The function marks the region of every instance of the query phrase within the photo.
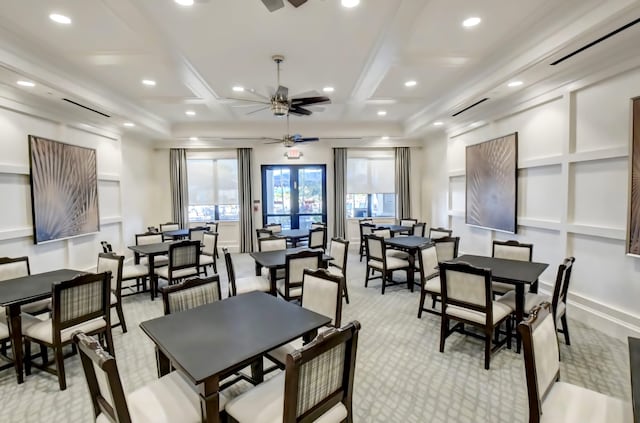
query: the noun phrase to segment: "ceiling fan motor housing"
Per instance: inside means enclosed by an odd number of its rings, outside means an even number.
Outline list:
[[[274,99],[271,103],[271,110],[275,116],[285,116],[287,115],[289,111],[289,107],[288,102],[287,102],[278,101],[278,99]]]

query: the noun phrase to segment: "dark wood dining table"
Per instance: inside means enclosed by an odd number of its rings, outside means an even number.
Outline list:
[[[411,227],[404,226],[392,224],[376,224],[376,229],[387,228],[389,228],[392,234],[397,234],[402,233],[407,234],[412,232],[413,228]]]
[[[453,262],[466,262],[477,267],[492,269],[492,280],[514,285],[516,296],[516,325],[524,319],[524,310],[525,288],[530,286],[533,293],[537,290],[537,282],[539,277],[549,265],[544,263],[521,261],[482,256],[470,255],[462,255],[450,261]],[[517,332],[517,351],[520,352],[520,337]]]
[[[7,321],[9,328],[12,352],[18,385],[24,382],[23,366],[22,331],[21,312],[21,306],[27,304],[52,297],[52,284],[65,281],[72,279],[77,276],[86,274],[86,272],[69,269],[60,269],[52,271],[11,279],[5,280],[0,283],[0,306],[6,307]]]
[[[274,236],[284,237],[291,242],[292,248],[297,247],[299,241],[306,239],[309,235],[309,229],[290,229],[288,230],[283,230],[280,232],[274,233]]]
[[[407,281],[408,287],[413,293],[414,289],[414,280],[415,258],[421,248],[425,245],[431,244],[431,239],[423,237],[410,235],[412,236],[394,237],[385,239],[385,243],[387,247],[407,252],[408,256],[407,258],[411,266],[407,273]]]
[[[178,229],[176,230],[172,230],[163,232],[163,236],[166,238],[172,239],[176,240],[189,237],[189,229]]]
[[[151,299],[153,300],[157,297],[158,283],[157,277],[155,274],[155,257],[168,254],[169,247],[173,242],[163,242],[158,243],[139,245],[132,245],[127,247],[134,252],[134,260],[136,264],[140,264],[140,257],[145,255],[148,259],[148,278],[150,285]]]
[[[329,323],[329,318],[261,292],[250,292],[189,310],[142,322],[139,327],[155,342],[158,371],[160,376],[167,374],[173,366],[197,387],[200,398],[203,422],[219,422],[219,393],[220,381],[251,364],[253,383],[260,383],[263,379],[262,357],[267,352],[302,336],[308,341],[317,334],[317,329]]]
[[[284,269],[286,266],[286,255],[302,251],[313,250],[306,247],[299,247],[283,250],[279,250],[259,252],[253,252],[249,254],[255,260],[255,267],[256,277],[261,275],[262,266],[270,270],[270,282],[271,286],[270,293],[275,296],[277,292],[276,283],[276,277],[277,269]],[[322,260],[323,267],[327,268],[328,262],[333,258],[325,253],[323,253]]]
[[[628,337],[629,347],[630,365],[632,400],[633,414],[635,423],[640,423],[640,338]]]

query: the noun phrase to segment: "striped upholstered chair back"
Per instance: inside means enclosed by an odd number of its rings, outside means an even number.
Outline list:
[[[53,324],[53,339],[55,343],[62,330],[101,317],[105,319],[106,323],[110,325],[110,297],[111,275],[109,271],[102,273],[81,275],[70,280],[53,284],[52,290]]]
[[[339,421],[352,421],[352,397],[358,333],[360,329],[360,322],[354,321],[339,329],[332,329],[321,334],[312,342],[288,355],[285,372],[284,405],[283,422],[289,422],[312,421],[331,410],[333,414],[340,415]]]
[[[212,303],[221,299],[220,280],[218,274],[208,278],[198,278],[187,280],[179,284],[162,287],[160,289],[162,295],[165,315],[179,312],[194,308],[202,305]]]

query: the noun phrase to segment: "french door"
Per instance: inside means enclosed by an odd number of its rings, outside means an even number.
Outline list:
[[[262,165],[261,169],[262,177],[262,183],[263,225],[274,223],[280,223],[284,229],[309,229],[312,222],[326,222],[326,165]]]

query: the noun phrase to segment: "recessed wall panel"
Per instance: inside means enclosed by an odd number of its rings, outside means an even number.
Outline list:
[[[464,212],[465,208],[465,176],[459,176],[450,178],[450,210],[460,211]]]
[[[550,221],[559,222],[561,218],[562,208],[562,203],[564,200],[564,195],[559,188],[562,186],[560,165],[520,169],[518,173],[518,207],[519,217],[531,219],[538,219]]]

